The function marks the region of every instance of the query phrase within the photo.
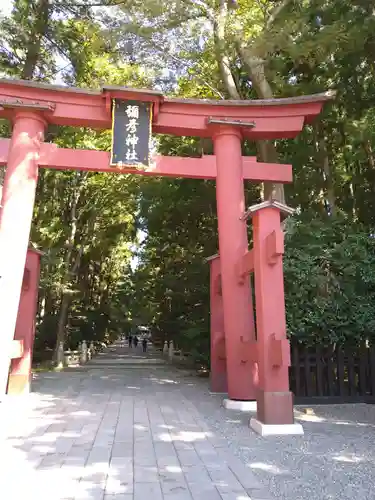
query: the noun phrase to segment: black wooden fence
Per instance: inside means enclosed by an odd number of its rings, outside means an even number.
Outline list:
[[[370,347],[363,344],[359,346],[339,346],[308,348],[298,345],[291,346],[290,386],[295,396],[295,404],[319,404],[360,402],[375,403],[375,346]]]

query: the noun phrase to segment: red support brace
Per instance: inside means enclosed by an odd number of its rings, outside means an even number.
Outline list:
[[[220,257],[217,255],[207,259],[210,266],[210,342],[211,346],[210,363],[210,388],[212,392],[223,393],[227,393],[227,371],[226,364],[225,341],[223,310],[223,302],[221,293],[220,278]]]
[[[250,275],[253,272],[254,268],[254,261],[253,254],[252,250],[248,250],[240,259],[240,260],[237,265],[237,271],[238,275],[239,283],[244,283],[246,276]]]
[[[14,343],[18,344],[23,347],[16,352],[16,347],[13,353],[7,389],[8,394],[24,394],[30,391],[31,378],[32,356],[35,331],[35,320],[37,305],[40,265],[40,252],[30,248],[27,253],[24,279],[18,311]]]

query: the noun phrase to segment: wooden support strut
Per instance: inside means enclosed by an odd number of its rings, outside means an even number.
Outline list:
[[[267,260],[269,265],[273,265],[277,263],[278,258],[280,258],[284,253],[284,235],[280,228],[271,232],[266,238],[266,244]]]
[[[277,339],[275,334],[273,334],[270,339],[269,352],[269,361],[270,365],[274,368],[284,366],[289,367],[291,364],[290,351],[290,347],[289,340],[285,338]]]
[[[289,367],[291,364],[289,339],[277,339],[274,333],[270,339],[269,352],[269,363],[271,367],[276,368],[281,366],[285,366]],[[258,362],[258,356],[257,351],[258,347],[258,343],[256,342],[245,341],[242,339],[239,347],[241,362],[245,363],[249,361],[254,363]]]
[[[140,169],[125,166],[121,168],[110,167],[110,153],[102,151],[60,148],[53,144],[46,143],[42,144],[38,163],[39,167],[63,170],[82,170],[86,171],[120,173],[124,174],[129,173],[152,176],[181,177],[203,179],[216,179],[216,157],[212,155],[207,155],[200,158],[171,157],[167,156],[155,156],[150,166]],[[292,169],[291,165],[261,163],[257,161],[255,157],[243,157],[243,179],[259,182],[263,181],[287,183],[292,182]],[[0,167],[7,164],[10,139],[0,139]]]
[[[258,346],[256,341],[246,341],[241,338],[241,341],[239,345],[239,354],[241,361],[241,363],[245,363],[250,362],[255,363],[258,361],[258,357],[257,350]]]
[[[253,254],[252,250],[248,250],[243,256],[237,264],[237,273],[240,285],[241,284],[243,284],[245,280],[245,277],[252,273],[254,270],[254,263]]]

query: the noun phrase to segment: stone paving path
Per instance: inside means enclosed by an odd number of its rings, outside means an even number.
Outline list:
[[[188,393],[191,379],[184,377],[183,373],[165,364],[153,353],[143,356],[140,348],[135,352],[118,343],[80,370],[58,373],[39,374],[34,384],[34,393],[20,401],[7,401],[1,404],[0,413],[2,436],[0,444],[0,476],[1,498],[8,500],[68,500],[246,500],[266,500],[271,498],[254,474],[228,447],[227,440],[213,430],[190,399],[184,395],[184,388]]]

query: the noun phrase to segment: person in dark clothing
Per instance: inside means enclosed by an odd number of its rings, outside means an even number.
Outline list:
[[[138,338],[139,337],[135,336],[133,338],[133,344],[135,348],[137,347],[138,343]]]
[[[128,338],[128,345],[131,349],[132,346],[132,343],[133,339],[132,335],[129,335]]]
[[[147,350],[147,343],[148,343],[146,338],[143,338],[142,343],[143,352],[146,352]]]

